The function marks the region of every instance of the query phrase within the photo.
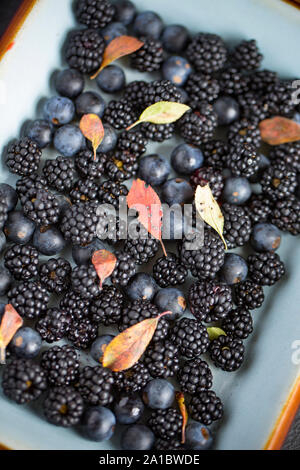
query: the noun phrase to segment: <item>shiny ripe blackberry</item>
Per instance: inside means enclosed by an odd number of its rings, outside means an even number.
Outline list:
[[[64,214],[60,227],[61,230],[65,239],[71,242],[72,244],[81,246],[86,245],[92,242],[96,236],[96,231],[99,218],[96,213],[96,206],[92,203],[78,203],[78,204],[71,206]]]
[[[235,145],[239,144],[243,145],[244,144],[249,144],[257,148],[261,145],[261,138],[260,131],[258,126],[258,122],[255,120],[251,120],[244,118],[233,123],[229,128],[227,136],[230,143]]]
[[[246,93],[249,89],[249,85],[250,85],[248,76],[242,74],[242,72],[235,67],[231,66],[221,71],[219,75],[219,82],[222,94],[229,95],[237,96]]]
[[[71,427],[79,424],[82,415],[84,410],[84,404],[80,394],[71,387],[64,386],[62,387],[55,387],[49,390],[48,395],[43,404],[43,409],[46,419],[51,423],[57,426],[67,427]]]
[[[124,93],[124,99],[134,105],[138,110],[142,111],[144,106],[144,93],[145,87],[149,85],[148,84],[147,82],[140,80],[136,80],[138,81],[133,81],[128,84],[125,88]]]
[[[71,190],[69,194],[71,200],[73,204],[77,204],[81,202],[89,202],[97,200],[98,196],[98,186],[93,179],[81,179],[76,181]]]
[[[224,218],[224,224],[223,235],[226,241],[228,249],[232,249],[240,246],[244,246],[249,240],[251,235],[252,227],[252,223],[250,218],[246,211],[243,207],[227,203],[222,205],[222,211]]]
[[[208,364],[204,361],[199,358],[197,358],[191,361],[185,361],[179,370],[177,376],[179,383],[181,392],[187,393],[191,395],[197,395],[204,389],[211,389],[213,381],[213,376]]]
[[[253,119],[259,121],[266,119],[269,115],[269,106],[263,98],[252,92],[247,92],[244,94],[242,94],[237,97],[238,105],[239,103],[242,118],[245,118],[250,120]]]
[[[240,307],[235,309],[234,309],[229,313],[227,317],[222,323],[222,328],[227,335],[241,340],[246,339],[253,331],[253,320],[250,312],[244,307]]]
[[[253,224],[262,222],[266,222],[269,218],[272,212],[273,204],[265,195],[261,194],[255,194],[247,201],[247,205],[245,209],[249,216]]]
[[[27,403],[29,403],[37,399],[47,388],[46,374],[41,367],[30,360],[19,359],[13,359],[4,369],[2,379],[2,387],[4,395],[10,399],[21,405]]]
[[[265,285],[270,286],[274,284],[281,279],[285,273],[285,269],[284,264],[277,253],[269,252],[263,253],[258,253],[248,256],[247,260],[249,269],[249,277],[256,283],[263,286]]]
[[[205,326],[197,320],[189,318],[183,318],[175,323],[172,329],[170,337],[170,341],[178,347],[179,353],[189,359],[194,359],[207,351],[209,346],[209,338],[207,330]]]
[[[74,292],[78,293],[81,298],[90,300],[98,296],[101,292],[99,278],[95,269],[93,265],[87,266],[82,265],[74,268],[71,275],[71,280],[72,288]]]
[[[142,132],[138,131],[131,132],[123,131],[118,137],[117,149],[131,153],[129,154],[133,154],[137,157],[139,157],[144,153],[145,153],[148,141],[144,136]]]
[[[123,309],[122,314],[121,321],[119,325],[119,331],[123,331],[128,328],[144,320],[151,318],[155,318],[159,316],[160,312],[156,306],[147,300],[138,300],[131,302]],[[168,335],[169,329],[169,323],[166,316],[161,318],[160,318],[155,332],[153,338],[154,341],[164,340]]]
[[[8,208],[6,198],[0,194],[0,229],[2,229],[7,219],[8,213]]]
[[[116,285],[120,285],[122,287],[126,287],[131,277],[135,275],[136,271],[136,266],[135,261],[131,255],[125,252],[117,251],[115,253],[116,259],[116,263],[115,268],[111,276],[111,282]]]
[[[189,298],[191,313],[200,321],[204,321],[208,323],[224,319],[233,307],[232,298],[232,292],[230,286],[223,284],[219,284],[209,281],[198,281],[191,286],[189,292]]]
[[[269,167],[264,171],[260,180],[261,185],[263,194],[273,201],[276,201],[280,199],[284,199],[290,196],[295,192],[297,185],[297,176],[296,172],[282,162],[277,161],[275,164]]]
[[[48,343],[52,343],[60,340],[66,336],[70,328],[72,318],[69,314],[57,308],[51,308],[47,310],[46,315],[41,318],[39,318],[35,326],[36,331],[39,333],[43,340]]]
[[[83,149],[76,155],[75,160],[76,168],[81,176],[81,177],[89,179],[89,180],[98,179],[103,176],[105,164],[107,159],[106,155],[102,153],[97,153],[95,160],[94,154],[91,150],[87,149]]]
[[[39,255],[37,250],[33,247],[29,245],[24,246],[20,245],[12,245],[6,252],[4,258],[4,266],[8,269],[15,279],[20,280],[26,281],[36,276],[38,272]]]
[[[43,168],[43,174],[49,186],[61,192],[68,191],[72,188],[73,183],[75,176],[75,165],[73,159],[67,157],[59,156],[55,159],[47,159]]]
[[[183,139],[189,144],[197,146],[210,140],[213,136],[213,134],[217,126],[217,116],[210,104],[203,102],[199,104],[197,110],[191,111],[186,112],[183,116],[178,122],[179,132]]]
[[[11,172],[23,176],[27,176],[35,174],[38,172],[41,157],[42,153],[40,149],[36,143],[26,136],[15,143],[9,146],[7,153],[6,159],[6,163],[10,171]]]
[[[87,349],[92,343],[96,339],[98,332],[98,326],[87,317],[79,318],[73,318],[68,335],[68,338],[77,349]]]
[[[201,392],[196,396],[193,396],[189,406],[189,410],[191,418],[205,425],[210,425],[214,421],[221,419],[223,415],[223,405],[219,397],[217,397],[214,391],[208,390],[207,392],[206,390]]]
[[[292,116],[295,106],[292,101],[291,96],[295,90],[292,85],[293,81],[291,80],[281,80],[276,83],[268,86],[267,91],[264,95],[264,101],[266,106],[268,110],[269,115],[277,115],[289,117],[293,117]]]
[[[51,258],[44,263],[40,265],[39,270],[39,278],[42,285],[46,287],[48,291],[53,293],[60,294],[67,290],[70,284],[71,266],[69,262],[63,258]]]
[[[124,247],[124,251],[130,255],[134,259],[136,264],[139,265],[146,263],[153,258],[156,254],[159,248],[159,242],[155,239],[151,237],[146,238],[128,238],[125,242]]]
[[[113,401],[113,394],[114,376],[110,369],[98,365],[97,367],[85,366],[80,372],[75,385],[76,389],[80,394],[84,401],[90,405],[97,406],[105,406],[110,405]]]
[[[7,295],[9,301],[21,316],[30,319],[34,319],[40,316],[46,311],[50,296],[46,289],[37,282],[29,281],[25,281],[11,288]]]
[[[222,69],[227,59],[227,51],[224,43],[220,36],[214,34],[204,33],[198,33],[192,40],[188,46],[186,52],[188,59],[194,67],[196,71],[209,74],[216,72]]]
[[[144,94],[144,107],[146,108],[151,105],[157,102],[164,101],[177,102],[181,102],[181,95],[176,86],[169,80],[157,80],[152,82],[151,82],[145,87],[143,92]]]
[[[128,196],[128,190],[126,186],[116,181],[107,180],[102,183],[98,189],[98,199],[101,204],[108,204],[113,205],[115,209],[119,209],[119,198]]]
[[[220,92],[220,86],[218,80],[214,79],[210,75],[206,75],[202,73],[192,73],[188,78],[184,88],[187,92],[189,96],[189,101],[196,103],[204,101],[209,103],[213,103],[218,97]]]
[[[240,176],[248,178],[254,175],[258,172],[259,168],[260,157],[257,153],[255,147],[250,144],[240,144],[234,143],[230,148],[228,156],[226,160],[226,165],[228,169],[230,169],[232,176]]]
[[[182,423],[183,419],[180,413],[174,408],[169,408],[165,410],[153,410],[148,420],[148,424],[156,436],[162,439],[170,440],[175,438],[179,440],[182,427]]]
[[[59,387],[72,384],[77,378],[79,370],[79,362],[76,350],[71,345],[65,345],[63,346],[54,346],[50,348],[42,353],[41,364],[42,368],[45,370],[48,382],[52,386],[59,386]]]
[[[154,449],[158,451],[162,451],[179,450],[185,450],[184,444],[183,446],[180,439],[180,438],[171,439],[171,440],[164,439],[158,438],[157,440],[156,438]]]
[[[171,377],[175,375],[179,368],[178,347],[169,341],[157,341],[148,347],[145,354],[144,362],[147,367],[149,371],[151,376],[155,378],[166,378]]]
[[[175,131],[175,125],[174,123],[162,124],[155,124],[147,122],[148,123],[142,123],[141,127],[142,131],[146,138],[152,141],[159,142],[164,142],[164,141],[169,139],[174,135]]]
[[[238,44],[231,55],[230,59],[237,67],[247,71],[251,71],[259,68],[261,62],[263,58],[263,56],[260,52],[258,48],[255,40],[251,40],[247,41],[245,40]]]
[[[107,25],[112,21],[116,11],[116,7],[106,0],[77,0],[75,7],[75,12],[76,18],[78,22],[87,26],[90,28],[95,29],[103,28]]]
[[[137,174],[139,165],[136,156],[132,154],[118,150],[111,155],[108,159],[105,166],[105,171],[110,180],[122,182],[133,177]]]
[[[253,72],[250,76],[249,85],[250,90],[258,94],[263,94],[267,91],[268,87],[273,86],[279,81],[278,76],[276,72],[269,70],[263,69],[265,70],[257,70]]]
[[[71,315],[73,319],[81,319],[86,317],[89,315],[89,311],[90,301],[87,299],[82,299],[79,294],[69,289],[64,295],[60,301],[59,305],[62,310]]]
[[[203,153],[205,161],[206,166],[216,168],[214,169],[221,170],[224,168],[225,157],[227,156],[229,150],[228,145],[226,142],[219,140],[210,140],[200,146]]]
[[[211,341],[209,351],[210,357],[216,367],[218,367],[227,372],[232,372],[240,368],[244,360],[244,356],[245,348],[241,340],[230,336],[220,335],[219,337]]]
[[[114,373],[114,379],[116,388],[120,391],[124,391],[128,393],[133,393],[138,392],[144,388],[151,379],[151,377],[148,368],[142,363],[137,363],[132,367],[124,371]]]
[[[101,35],[97,30],[89,29],[75,30],[70,35],[67,42],[65,52],[65,57],[69,67],[79,71],[84,74],[88,74],[93,72],[99,68],[102,62],[103,55],[105,48],[105,41]]]
[[[250,280],[243,281],[245,282],[237,283],[234,287],[234,301],[237,306],[243,307],[250,310],[255,309],[261,307],[264,301],[264,294],[262,286],[259,285]]]
[[[164,54],[162,44],[160,41],[153,38],[149,38],[141,37],[140,39],[144,44],[140,49],[133,53],[130,57],[130,64],[132,68],[136,69],[141,72],[152,72],[160,69],[164,59]]]
[[[34,222],[38,225],[48,226],[49,225],[55,224],[59,221],[60,211],[60,207],[58,199],[55,195],[51,193],[44,189],[38,189],[32,188],[27,194],[21,198],[21,203],[23,207],[24,215]]]
[[[100,294],[90,305],[90,314],[93,321],[98,324],[103,324],[107,326],[118,323],[121,319],[122,309],[124,301],[124,297],[121,291],[114,286],[110,286],[104,285],[102,290]]]
[[[293,142],[276,146],[271,150],[270,155],[270,159],[274,162],[281,161],[298,173],[300,173],[300,142]]]
[[[48,185],[47,180],[43,177],[36,175],[32,175],[28,176],[24,176],[16,181],[16,190],[20,198],[26,197],[29,191],[35,188],[36,189],[48,189]]]
[[[133,104],[127,100],[123,99],[118,101],[114,100],[110,101],[107,105],[104,112],[103,119],[104,122],[109,124],[114,128],[119,130],[123,130],[125,129],[136,121],[138,117],[138,113],[136,112]]]
[[[213,194],[214,198],[219,199],[221,195],[224,185],[224,180],[223,176],[221,172],[212,167],[205,167],[203,166],[195,171],[190,178],[190,182],[195,190],[198,185],[202,186],[209,184],[211,190]]]
[[[300,200],[293,196],[277,201],[274,206],[271,215],[271,222],[275,225],[281,230],[289,233],[295,236],[300,234],[300,223],[299,219],[300,209]]]
[[[153,267],[153,276],[155,280],[160,287],[166,287],[179,285],[184,283],[187,277],[188,272],[185,266],[181,263],[179,258],[173,253],[168,253],[166,257],[164,256],[157,259]]]

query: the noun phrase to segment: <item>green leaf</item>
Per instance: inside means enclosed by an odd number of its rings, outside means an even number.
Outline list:
[[[139,124],[143,122],[148,122],[156,124],[165,124],[172,123],[176,121],[182,117],[184,113],[191,109],[190,107],[184,104],[175,102],[160,101],[146,108],[140,116],[138,121],[137,121],[126,129],[128,130]]]
[[[207,330],[209,336],[209,340],[211,341],[218,338],[219,336],[224,335],[226,336],[226,334],[221,328],[215,327],[208,327]]]

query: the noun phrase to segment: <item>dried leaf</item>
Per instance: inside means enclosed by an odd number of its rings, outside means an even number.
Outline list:
[[[143,122],[148,122],[156,124],[165,124],[172,123],[176,121],[182,117],[184,113],[191,109],[190,107],[186,105],[181,103],[164,101],[160,101],[150,106],[144,110],[137,121],[126,129],[129,130],[139,124]]]
[[[292,120],[282,117],[277,116],[272,118],[261,121],[259,125],[261,136],[263,141],[271,145],[278,145],[291,142],[300,141],[300,124]]]
[[[104,137],[104,128],[101,120],[98,115],[94,114],[86,114],[81,118],[80,125],[80,129],[83,134],[86,138],[92,142],[94,153],[94,160],[96,160],[96,152]]]
[[[217,202],[214,198],[210,188],[208,184],[203,187],[199,185],[196,190],[195,197],[195,202],[196,208],[198,212],[204,221],[209,225],[218,233],[222,240],[226,249],[227,249],[227,245],[223,235],[224,222],[224,218],[219,206]]]
[[[215,327],[208,327],[207,330],[209,337],[210,341],[211,341],[218,338],[219,336],[224,335],[226,336],[226,334],[221,328]]]
[[[183,419],[182,426],[182,438],[181,443],[184,444],[185,442],[185,432],[188,420],[188,414],[185,402],[184,394],[181,392],[176,392],[176,398],[181,414]]]
[[[141,178],[133,181],[131,188],[127,196],[127,203],[128,207],[136,210],[139,214],[138,220],[152,236],[160,241],[164,254],[167,256],[165,248],[162,239],[162,207],[161,202],[157,194],[150,185],[146,188],[146,184]]]
[[[5,354],[6,348],[15,334],[17,330],[21,327],[23,323],[23,319],[21,317],[13,307],[11,304],[6,304],[5,311],[1,321],[0,330],[0,363],[5,364]]]
[[[130,368],[138,361],[145,351],[154,334],[160,318],[165,315],[173,313],[169,311],[167,311],[154,318],[147,319],[130,327],[115,337],[107,346],[104,351],[102,363],[104,367],[107,367],[114,371],[122,371]]]
[[[104,280],[110,276],[114,270],[117,260],[114,254],[104,249],[102,249],[93,253],[92,262],[94,266],[98,276],[100,280],[100,289],[102,287]]]
[[[145,43],[134,37],[124,35],[116,38],[111,41],[106,48],[104,52],[102,63],[99,69],[94,75],[89,78],[95,79],[101,71],[107,66],[116,60],[122,57],[130,54],[140,49]]]

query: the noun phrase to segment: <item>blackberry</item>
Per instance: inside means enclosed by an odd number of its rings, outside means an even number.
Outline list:
[[[146,123],[142,123],[141,126],[142,131],[146,138],[152,141],[159,142],[164,142],[164,141],[169,139],[174,135],[175,131],[175,125],[174,123],[162,124],[155,124],[148,122]]]
[[[41,284],[46,287],[49,292],[53,292],[57,294],[61,294],[68,289],[70,284],[71,266],[69,262],[63,258],[51,258],[41,265],[39,269],[39,276]]]
[[[157,440],[156,438],[154,449],[160,451],[180,450],[185,450],[185,448],[181,443],[180,438],[171,439],[171,440],[164,439],[158,438]]]
[[[37,330],[43,340],[48,343],[52,343],[60,340],[66,336],[70,328],[71,322],[71,315],[57,308],[51,308],[47,310],[45,317],[39,318],[35,326],[36,332]]]
[[[237,100],[240,107],[241,117],[249,120],[253,120],[260,121],[264,119],[269,116],[269,107],[264,98],[258,96],[252,92],[248,92],[238,96]]]
[[[100,219],[97,230],[97,235],[98,239],[106,242],[113,245],[117,244],[121,240],[125,240],[127,233],[127,226],[126,221],[121,218],[118,214],[111,214],[104,211],[104,217]]]
[[[170,341],[157,341],[148,347],[145,354],[144,362],[148,369],[152,377],[157,378],[167,378],[175,375],[179,368],[178,348]]]
[[[17,181],[16,184],[16,190],[20,198],[22,198],[26,197],[29,191],[33,189],[48,189],[48,185],[47,180],[43,177],[36,175],[32,175],[30,176],[24,176]]]
[[[228,336],[242,340],[247,338],[253,331],[253,322],[252,317],[249,311],[244,307],[241,307],[234,309],[229,313],[227,317],[222,323],[222,328]]]
[[[256,120],[251,120],[244,118],[233,123],[229,128],[228,135],[227,133],[228,141],[232,144],[236,145],[243,144],[249,144],[256,148],[258,148],[261,144],[261,137],[259,128],[257,124],[258,124]]]
[[[141,72],[152,72],[160,69],[164,59],[163,47],[161,41],[151,38],[141,37],[140,39],[144,44],[140,49],[133,53],[130,57],[131,61],[130,62],[131,67],[140,71]]]
[[[227,285],[219,284],[209,281],[198,281],[191,286],[189,290],[189,298],[191,313],[200,321],[204,321],[208,323],[224,319],[233,307],[232,300],[232,295],[231,288]]]
[[[226,241],[228,249],[232,249],[240,246],[244,246],[249,240],[251,235],[252,225],[251,220],[245,209],[243,207],[227,203],[222,205],[222,211],[224,219],[224,224],[223,235]]]
[[[71,33],[67,42],[65,52],[65,57],[69,67],[84,73],[88,74],[93,72],[99,68],[102,62],[103,55],[105,48],[105,40],[97,30],[89,29],[75,30]]]
[[[81,202],[89,202],[97,200],[98,196],[98,186],[93,179],[82,179],[75,182],[72,189],[69,194],[73,204],[77,204]]]
[[[227,59],[227,51],[224,43],[220,36],[214,34],[204,33],[198,33],[192,40],[188,46],[186,52],[188,60],[194,67],[196,71],[209,74],[216,72],[222,69]]]
[[[293,93],[294,89],[292,85],[292,81],[286,80],[281,80],[276,83],[272,84],[267,87],[267,91],[264,95],[264,101],[268,109],[269,115],[277,115],[291,117],[293,113],[295,105],[293,103],[291,97]]]
[[[284,264],[277,253],[269,252],[263,253],[258,253],[248,256],[247,260],[249,269],[249,277],[256,283],[263,286],[265,285],[269,286],[275,284],[285,273],[285,269]]]
[[[11,288],[7,295],[9,300],[9,301],[21,316],[30,319],[34,319],[42,315],[46,311],[50,296],[46,289],[37,282],[29,281],[25,281]]]
[[[124,251],[130,255],[134,259],[136,264],[139,265],[146,263],[155,256],[159,248],[159,242],[155,239],[151,237],[146,238],[128,238],[125,242],[124,247]]]
[[[221,419],[223,415],[223,406],[220,398],[216,396],[215,392],[210,390],[206,390],[201,392],[196,396],[192,397],[189,408],[190,416],[196,421],[200,422],[205,425],[210,425],[214,421]]]
[[[280,199],[284,199],[290,196],[295,192],[297,185],[297,176],[296,172],[282,162],[277,161],[275,164],[267,168],[263,173],[260,181],[262,188],[263,194],[273,201]]]
[[[41,367],[30,360],[19,359],[13,359],[4,369],[2,380],[2,385],[3,393],[10,399],[21,405],[36,400],[47,388],[47,382],[45,373]]]
[[[269,218],[271,214],[273,206],[272,202],[268,198],[262,194],[257,195],[255,194],[247,201],[247,205],[245,209],[249,216],[253,224],[262,222],[266,222]]]
[[[114,377],[112,372],[108,369],[98,365],[97,367],[86,366],[80,371],[78,379],[75,385],[76,389],[80,394],[85,402],[90,405],[99,406],[105,406],[110,405],[113,401],[113,393],[112,393],[114,381]]]
[[[215,366],[220,368],[225,371],[232,372],[238,369],[242,364],[244,360],[244,353],[245,349],[242,341],[234,337],[221,335],[219,337],[211,341],[209,350],[210,356]]]
[[[206,229],[204,231],[204,237],[203,244],[197,249],[190,249],[191,242],[197,244],[197,233],[192,240],[189,240],[184,237],[179,248],[181,260],[186,267],[190,270],[193,276],[202,279],[213,279],[224,263],[224,255],[225,257],[224,246],[222,240],[214,235],[210,230]]]
[[[135,261],[130,254],[118,250],[115,254],[117,260],[114,271],[111,275],[111,281],[113,284],[117,284],[122,287],[126,287],[128,283],[132,276],[134,276],[136,272],[136,268]]]
[[[125,129],[132,124],[137,120],[138,115],[134,108],[134,105],[128,100],[123,99],[118,101],[114,100],[110,101],[108,105],[106,106],[103,117],[103,121],[107,123],[116,129],[121,130]]]
[[[118,138],[117,148],[125,152],[130,152],[128,153],[133,154],[137,157],[139,157],[144,153],[145,153],[148,141],[144,136],[142,132],[138,131],[132,132],[123,131]]]
[[[87,266],[82,265],[74,268],[71,275],[71,279],[72,287],[73,291],[79,294],[81,298],[90,300],[96,297],[101,293],[100,282],[99,278],[95,269],[93,265]]]
[[[276,72],[269,70],[257,70],[250,75],[249,86],[250,90],[258,94],[264,94],[271,85],[272,87],[277,84],[278,80],[278,76]]]
[[[106,0],[79,0],[76,2],[75,13],[78,22],[87,26],[90,28],[95,29],[103,28],[107,25],[112,21],[116,11],[116,7]]]
[[[49,390],[48,395],[43,404],[43,409],[46,419],[51,423],[58,426],[69,427],[79,424],[82,415],[84,410],[84,406],[83,401],[80,395],[73,387],[64,386],[62,387],[55,387]]]
[[[228,156],[226,160],[226,165],[230,170],[233,176],[240,176],[248,178],[254,175],[258,172],[259,168],[260,156],[258,155],[254,146],[250,144],[239,144],[235,143],[235,144],[231,146]]]
[[[96,213],[96,206],[92,203],[79,203],[68,208],[63,217],[60,227],[65,239],[76,245],[84,246],[92,242],[96,236],[96,231],[99,218]]]
[[[16,279],[26,281],[36,276],[38,272],[38,268],[39,256],[38,251],[33,247],[29,245],[25,246],[19,245],[12,245],[6,252],[4,258],[4,262],[5,266]]]
[[[156,436],[162,439],[170,440],[175,438],[178,439],[180,438],[181,429],[183,420],[181,414],[174,408],[169,408],[164,410],[160,410],[160,409],[152,411],[152,412],[148,420],[148,424]]]
[[[249,89],[249,85],[250,85],[248,76],[242,74],[242,72],[235,67],[229,66],[219,73],[219,82],[222,94],[229,95],[237,96],[246,93]]]
[[[214,197],[219,200],[224,186],[224,180],[223,176],[221,172],[212,167],[205,167],[203,166],[195,171],[190,178],[190,182],[195,190],[198,185],[202,186],[209,185]]]
[[[171,332],[170,340],[178,347],[179,353],[189,359],[194,359],[207,351],[209,346],[209,338],[207,330],[205,326],[197,320],[189,318],[184,318],[175,323]]]
[[[188,273],[186,268],[180,261],[178,257],[174,254],[169,252],[166,257],[164,256],[157,259],[153,267],[153,276],[155,280],[160,287],[176,286],[184,283],[187,277]]]
[[[295,236],[300,234],[300,223],[299,219],[300,209],[300,200],[293,196],[277,201],[272,211],[271,218],[271,222],[275,225],[281,230],[289,233]]]
[[[129,102],[133,105],[140,111],[142,111],[144,106],[144,93],[145,87],[149,85],[148,84],[147,82],[140,80],[136,80],[138,81],[133,81],[128,84],[125,88],[124,93],[124,99]]]
[[[189,76],[185,85],[185,89],[189,96],[189,100],[195,104],[204,101],[210,103],[214,102],[218,98],[220,91],[220,86],[218,81],[210,76],[202,73],[193,73],[189,75]]]
[[[224,167],[225,158],[229,152],[228,144],[223,141],[219,140],[210,140],[200,146],[204,156],[206,166],[214,168],[221,171]]]
[[[234,286],[234,300],[236,305],[250,310],[255,309],[261,307],[264,301],[264,295],[263,288],[259,285],[255,283],[250,280],[246,280],[246,281],[238,283]]]
[[[251,71],[259,68],[261,62],[263,58],[263,56],[260,52],[258,48],[255,40],[251,40],[247,41],[246,40],[238,44],[231,55],[230,59],[236,66],[243,69],[247,71]]]
[[[157,102],[163,101],[174,102],[181,102],[181,95],[176,86],[169,80],[157,80],[147,84],[143,90],[144,98],[144,107],[146,108],[151,105]]]
[[[128,194],[128,190],[126,186],[116,181],[107,180],[102,183],[98,189],[98,196],[100,204],[108,204],[113,205],[115,209],[119,209],[119,198],[123,196],[125,198]]]
[[[76,155],[75,160],[76,167],[78,171],[83,178],[87,178],[90,180],[94,179],[98,179],[103,176],[105,164],[107,159],[106,155],[102,153],[96,153],[96,160],[92,151],[88,149],[83,149]]]
[[[75,319],[81,319],[86,317],[89,315],[89,311],[90,301],[86,299],[82,299],[77,293],[69,289],[64,295],[61,300],[59,305],[62,310],[69,314]]]
[[[103,324],[107,326],[120,322],[124,298],[122,292],[114,286],[110,286],[104,285],[102,290],[99,296],[94,300],[90,306],[90,311],[91,317],[94,322],[98,324]]]
[[[38,225],[48,226],[49,225],[55,224],[59,221],[60,211],[60,206],[58,198],[53,194],[44,189],[40,189],[32,188],[27,194],[21,198],[21,203],[23,207],[24,215],[34,222]]]
[[[7,219],[8,215],[8,208],[6,198],[5,196],[0,194],[0,229],[2,229]]]
[[[133,393],[138,392],[144,388],[151,379],[151,377],[148,368],[142,363],[137,363],[132,367],[124,371],[114,373],[114,378],[117,389],[121,391],[125,391],[128,393]]]
[[[105,171],[108,177],[113,181],[122,182],[135,176],[138,170],[138,163],[137,159],[134,155],[121,151],[117,151],[106,161]]]
[[[28,137],[24,137],[15,143],[9,146],[7,153],[6,159],[6,163],[10,171],[11,172],[23,176],[27,176],[35,174],[38,172],[41,157],[42,153],[40,149],[37,144]]]
[[[270,153],[270,157],[272,161],[272,163],[281,161],[286,165],[298,173],[300,173],[300,142],[295,142],[279,145],[273,148]]]
[[[43,174],[49,186],[61,192],[68,191],[72,188],[73,183],[75,176],[75,165],[73,159],[67,157],[59,156],[55,159],[48,159],[45,163],[43,169]]]
[[[91,321],[87,316],[82,318],[73,318],[68,335],[68,338],[73,344],[77,349],[87,349],[92,343],[96,339],[98,332],[98,328],[96,324]]]
[[[72,384],[77,378],[79,370],[79,362],[76,350],[71,345],[65,345],[63,346],[54,346],[50,348],[42,353],[41,364],[42,368],[45,370],[48,382],[52,386],[58,386],[60,387]]]
[[[179,370],[177,376],[180,386],[180,390],[191,395],[197,395],[204,389],[210,389],[212,386],[213,376],[208,364],[204,361],[199,358],[197,358],[192,361],[185,361],[181,368]]]
[[[188,143],[197,146],[201,144],[206,142],[211,139],[215,130],[217,126],[217,116],[213,109],[212,105],[204,102],[200,102],[198,108],[194,111],[189,111],[184,114],[182,118],[178,121],[179,131],[183,139]]]
[[[123,331],[128,328],[146,319],[152,318],[156,318],[161,313],[156,306],[147,300],[137,300],[132,302],[131,302],[123,309],[122,314],[121,321],[119,325],[119,331]],[[169,323],[165,316],[160,318],[155,332],[153,336],[154,341],[164,340],[168,336],[169,328]]]

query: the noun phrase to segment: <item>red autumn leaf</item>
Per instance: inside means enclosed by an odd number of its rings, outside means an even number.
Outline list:
[[[267,119],[260,122],[259,126],[262,140],[267,143],[271,145],[278,145],[291,142],[300,141],[300,125],[294,121],[283,117],[276,116],[270,119]]]
[[[103,249],[95,252],[92,257],[92,262],[94,266],[98,276],[100,280],[100,287],[101,289],[103,284],[104,280],[110,276],[114,270],[117,261],[115,255],[107,250]]]
[[[104,52],[102,63],[98,71],[94,75],[89,78],[95,79],[101,71],[108,65],[118,59],[122,57],[130,54],[136,51],[141,48],[144,44],[143,42],[134,37],[124,35],[116,38],[111,41],[106,48]]]
[[[21,327],[23,323],[23,319],[21,317],[13,307],[10,303],[5,306],[5,311],[1,321],[0,330],[0,363],[5,364],[5,352],[6,348],[15,334],[17,330]]]
[[[185,433],[186,427],[188,420],[188,415],[186,406],[185,401],[184,394],[181,392],[176,392],[176,398],[181,414],[183,419],[182,426],[182,439],[181,441],[183,445],[185,442]]]
[[[147,319],[130,327],[115,337],[105,348],[102,362],[103,366],[109,368],[114,371],[122,371],[130,368],[135,364],[136,364],[145,351],[155,332],[159,319],[163,316],[173,312],[167,311],[154,318]]]
[[[86,138],[92,142],[94,153],[94,160],[96,160],[96,152],[104,137],[104,128],[101,119],[95,114],[86,114],[81,118],[80,125],[80,129],[83,134]]]
[[[157,194],[150,185],[146,188],[146,184],[141,178],[133,181],[131,188],[127,196],[127,203],[128,207],[136,210],[139,214],[138,220],[152,236],[160,241],[164,254],[167,256],[165,248],[162,239],[162,207],[161,202]]]

